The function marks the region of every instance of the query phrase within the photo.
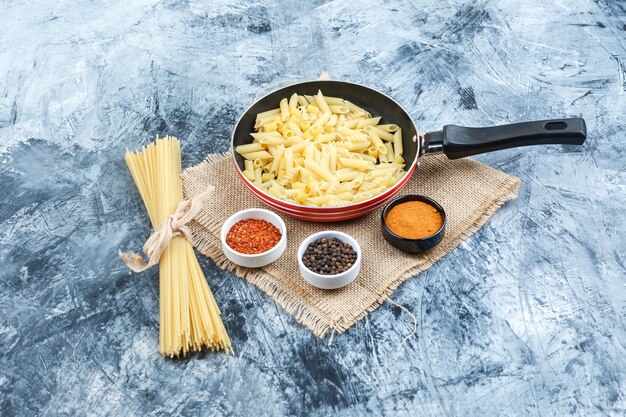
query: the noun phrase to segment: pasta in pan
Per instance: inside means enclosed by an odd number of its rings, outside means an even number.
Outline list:
[[[294,94],[281,100],[278,108],[259,113],[255,123],[252,143],[235,147],[235,151],[244,158],[244,176],[271,196],[295,204],[320,207],[337,207],[365,201],[385,191],[398,182],[405,175],[402,142],[402,132],[397,124],[380,124],[381,118],[372,116],[368,111],[344,99],[324,96],[319,90],[315,96]]]

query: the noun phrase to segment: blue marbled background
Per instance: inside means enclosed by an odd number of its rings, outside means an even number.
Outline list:
[[[338,415],[557,416],[624,415],[626,408],[626,174],[624,121],[626,117],[626,2],[609,0],[499,1],[286,1],[75,1],[1,2],[0,11],[0,409],[2,415]],[[518,199],[505,205],[482,230],[424,274],[402,285],[393,297],[418,316],[418,333],[399,354],[395,348],[413,325],[399,309],[385,304],[327,347],[250,284],[219,270],[206,258],[201,261],[235,345],[237,356],[202,352],[186,360],[166,360],[158,354],[158,290],[156,270],[132,276],[114,254],[119,247],[138,248],[149,231],[144,210],[122,160],[124,150],[145,144],[157,133],[177,134],[184,142],[184,166],[196,164],[209,152],[226,151],[232,124],[262,89],[276,82],[316,78],[325,69],[334,77],[371,85],[395,97],[425,131],[450,123],[485,125],[562,116],[585,116],[590,133],[586,145],[575,148],[553,146],[502,151],[478,159],[523,179]]]

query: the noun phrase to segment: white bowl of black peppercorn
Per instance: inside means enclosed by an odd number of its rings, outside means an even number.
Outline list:
[[[355,239],[344,233],[337,231],[322,231],[307,237],[300,245],[298,251],[298,262],[301,275],[309,284],[322,289],[337,289],[345,286],[352,282],[359,274],[362,256],[360,247]],[[307,251],[310,247],[317,252]],[[338,239],[339,244],[332,239]]]

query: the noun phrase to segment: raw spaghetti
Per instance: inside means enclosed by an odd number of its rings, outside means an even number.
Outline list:
[[[159,262],[160,288],[160,353],[168,357],[185,356],[187,352],[205,347],[214,350],[224,350],[232,354],[232,345],[221,318],[221,314],[196,257],[191,244],[184,236],[174,236],[162,253]],[[153,227],[157,230],[168,216],[172,215],[183,198],[182,192],[180,142],[174,137],[168,136],[144,147],[141,151],[133,152],[127,151],[125,157],[126,162],[146,207]]]

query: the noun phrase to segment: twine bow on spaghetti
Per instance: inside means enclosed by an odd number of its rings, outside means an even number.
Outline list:
[[[175,212],[164,219],[158,227],[153,232],[143,246],[143,253],[149,258],[147,263],[140,254],[133,252],[123,252],[119,251],[118,254],[127,267],[136,272],[142,272],[158,264],[161,257],[166,248],[174,237],[182,236],[191,241],[191,233],[187,224],[197,216],[202,207],[214,190],[214,187],[210,187],[204,192],[189,200],[184,200],[179,203]]]

